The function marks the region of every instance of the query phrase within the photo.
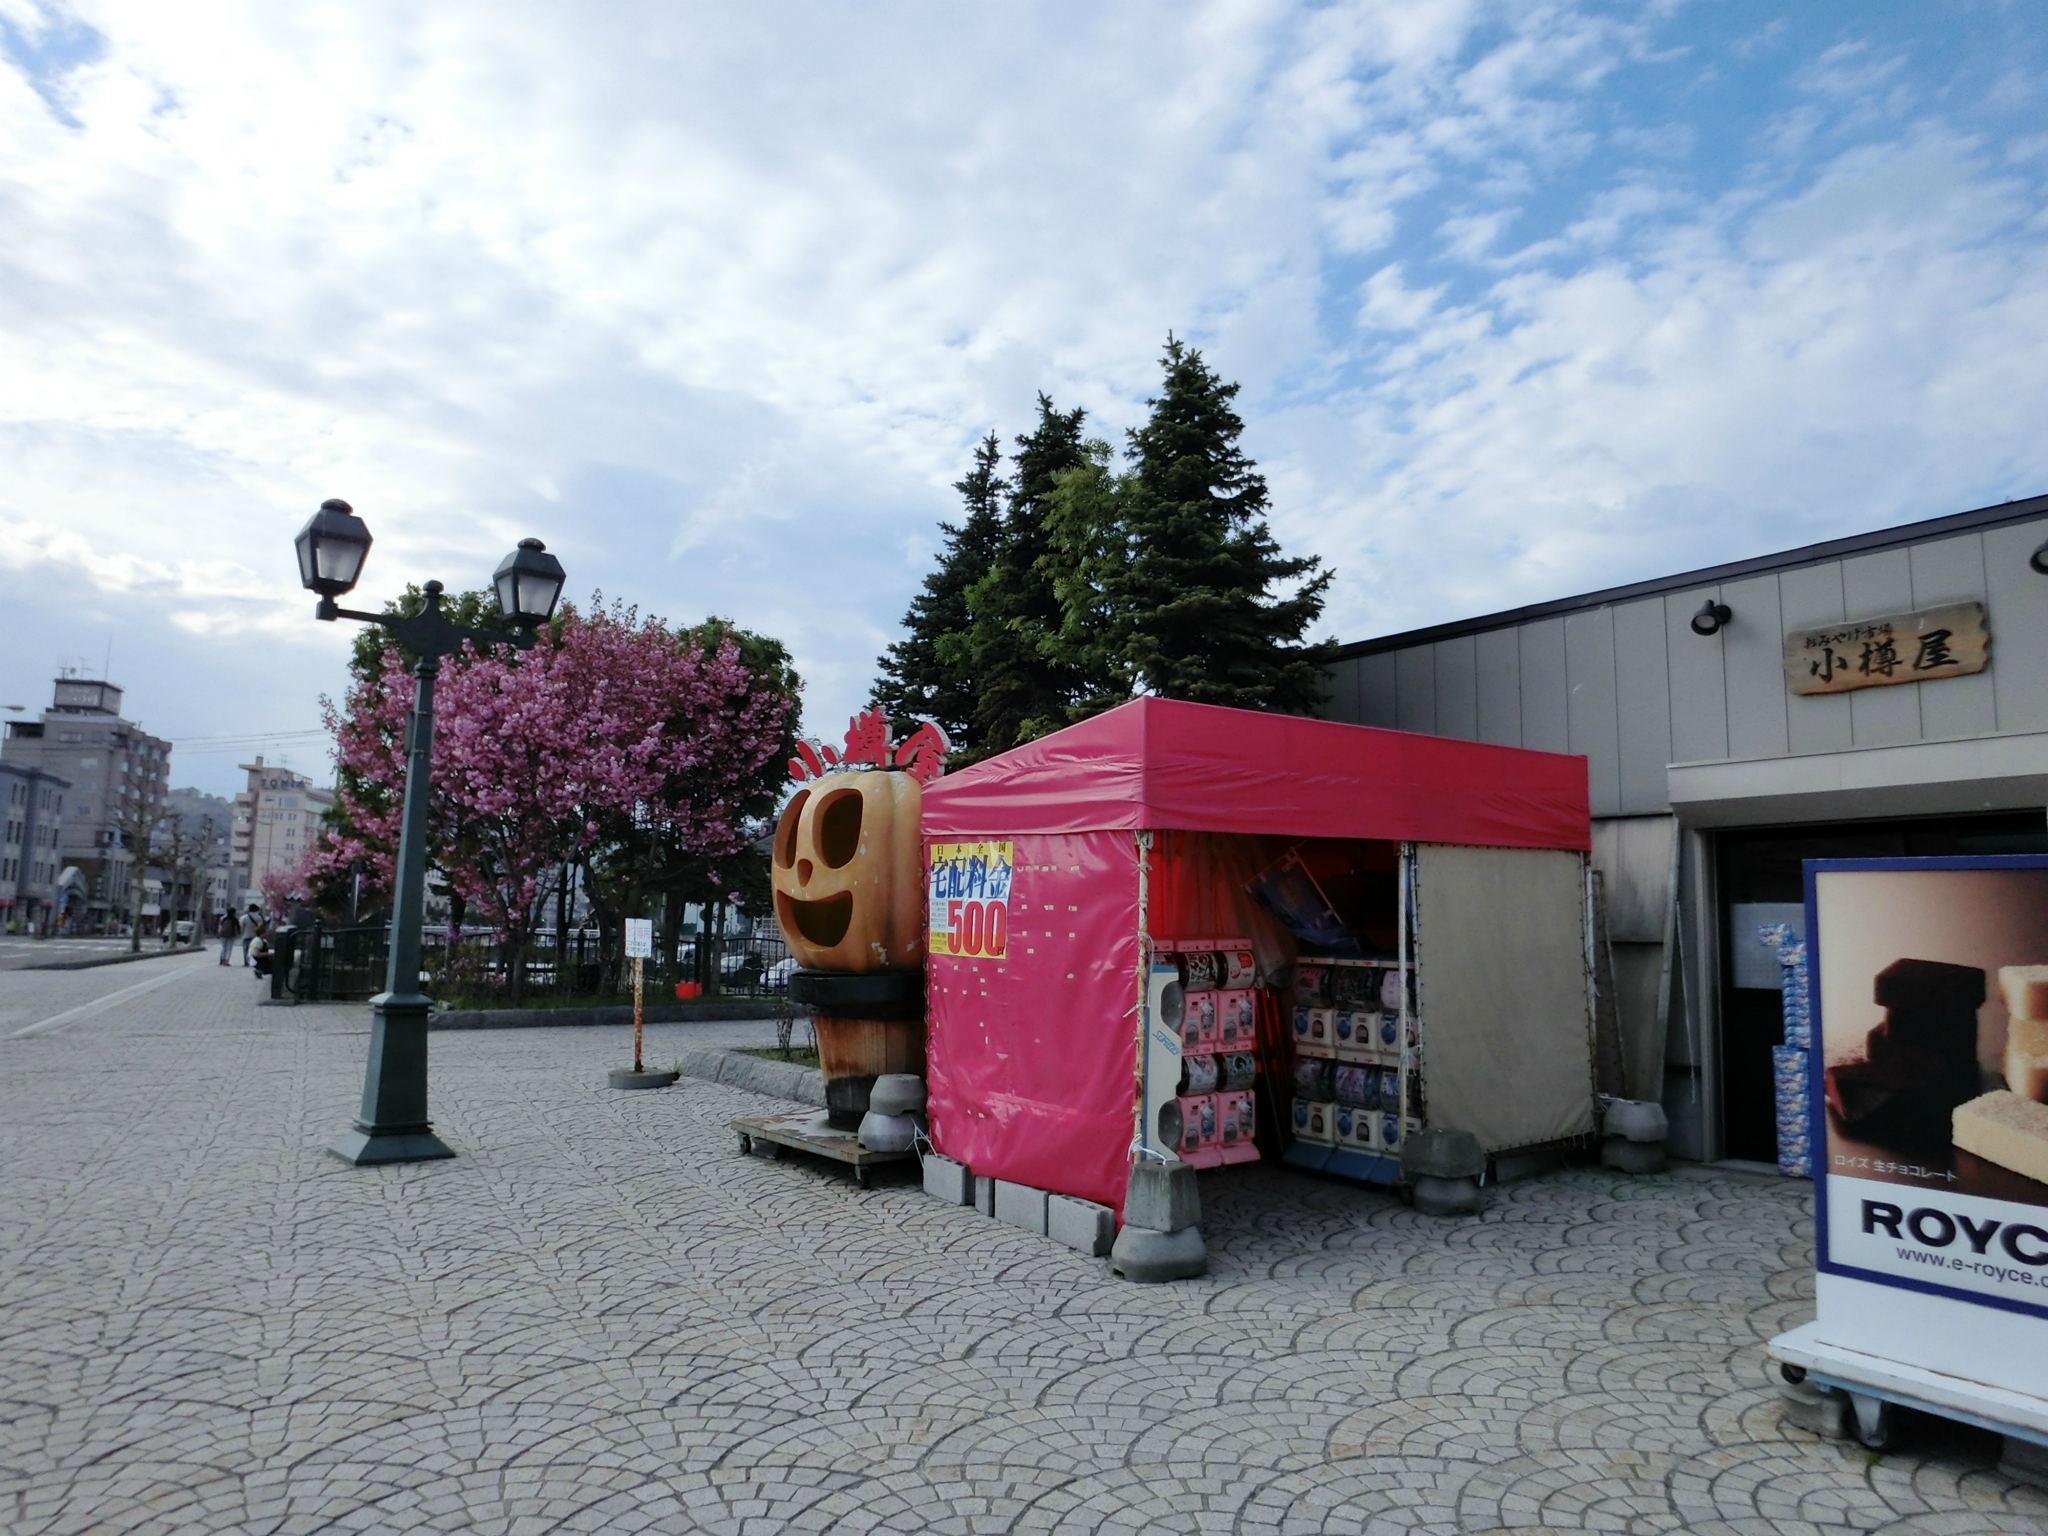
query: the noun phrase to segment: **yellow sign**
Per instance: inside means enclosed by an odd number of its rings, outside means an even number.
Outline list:
[[[1791,632],[1785,638],[1784,665],[1788,689],[1799,695],[1837,693],[1870,687],[1919,682],[1982,672],[1988,662],[1989,639],[1982,603],[1968,602],[1899,615],[1858,620],[1822,628]]]
[[[929,951],[930,955],[985,959],[1003,958],[1006,953],[1010,895],[1013,873],[1013,842],[1006,840],[931,845],[928,887]]]

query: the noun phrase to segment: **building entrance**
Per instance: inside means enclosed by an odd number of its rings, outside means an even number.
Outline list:
[[[1720,1074],[1724,1157],[1762,1162],[1777,1161],[1772,1047],[1783,1043],[1781,1001],[1775,956],[1755,936],[1759,924],[1789,921],[1801,933],[1804,929],[1803,861],[1810,858],[1876,858],[2048,852],[2048,824],[2040,811],[1944,818],[1802,825],[1722,832],[1715,837],[1721,957]]]

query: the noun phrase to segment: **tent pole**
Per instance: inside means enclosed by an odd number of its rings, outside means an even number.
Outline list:
[[[1149,854],[1154,844],[1154,834],[1147,829],[1135,832],[1137,879],[1137,951],[1136,984],[1132,1159],[1138,1161],[1145,1134],[1147,1029],[1149,1024],[1147,1004],[1151,957],[1151,938],[1149,932]]]

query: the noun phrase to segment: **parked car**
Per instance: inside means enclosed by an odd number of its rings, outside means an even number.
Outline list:
[[[178,920],[173,926],[173,932],[174,942],[181,945],[189,944],[193,942],[196,931],[196,923],[192,920]]]

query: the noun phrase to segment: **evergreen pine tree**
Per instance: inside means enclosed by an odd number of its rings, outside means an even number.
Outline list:
[[[993,567],[1005,535],[1001,500],[1007,485],[998,472],[1003,454],[994,431],[975,448],[973,468],[953,486],[962,496],[966,514],[960,525],[942,524],[944,543],[937,569],[927,575],[903,622],[907,633],[880,658],[872,699],[898,721],[920,716],[935,719],[956,743],[966,743],[973,723],[977,691],[966,653],[970,616],[966,592]]]
[[[1138,693],[1246,708],[1307,713],[1322,701],[1331,646],[1303,644],[1302,635],[1321,613],[1331,576],[1317,558],[1285,558],[1263,518],[1269,501],[1265,481],[1238,444],[1244,426],[1231,404],[1240,386],[1222,382],[1197,353],[1169,335],[1164,358],[1164,387],[1145,425],[1129,432],[1130,470],[1120,478],[1069,476],[1054,525],[1069,561],[1063,587],[1066,619],[1051,647],[1073,667],[1101,667],[1112,685],[1079,705],[1084,713]]]
[[[1072,662],[1053,641],[1065,617],[1050,561],[1057,555],[1044,527],[1049,501],[1060,475],[1083,464],[1082,407],[1061,413],[1043,392],[1038,397],[1039,419],[1034,431],[1018,437],[1003,541],[986,575],[967,593],[972,623],[963,652],[979,690],[970,735],[970,759],[986,757],[1067,723],[1074,698],[1084,686]]]

